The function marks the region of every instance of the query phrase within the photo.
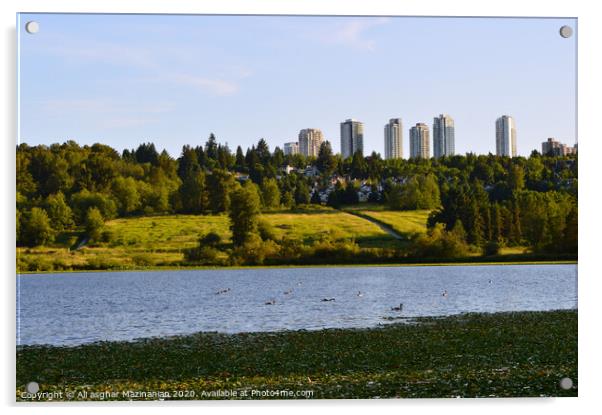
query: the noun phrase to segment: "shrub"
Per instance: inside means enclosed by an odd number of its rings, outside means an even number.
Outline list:
[[[103,230],[100,236],[100,241],[105,243],[109,243],[112,242],[115,236],[115,235],[114,231],[110,229]]]
[[[156,263],[155,262],[152,256],[152,255],[144,253],[139,253],[141,254],[136,254],[131,257],[132,261],[135,265],[140,266],[152,266]]]
[[[104,225],[103,217],[99,209],[95,207],[90,207],[86,215],[85,222],[85,229],[87,236],[93,240],[100,240],[100,239]]]
[[[203,265],[220,265],[222,262],[220,256],[220,251],[212,247],[208,246],[202,246],[185,250],[184,253],[186,260],[191,261],[197,262]]]
[[[421,235],[414,237],[411,252],[414,257],[437,258],[447,258],[462,257],[468,254],[469,248],[466,242],[459,236],[460,232],[457,228],[450,232],[445,231],[442,223],[438,223],[425,235]]]
[[[261,238],[261,239],[265,241],[270,240],[275,241],[277,238],[273,225],[268,222],[264,220],[260,220],[258,224],[258,231]]]
[[[199,239],[199,247],[207,246],[211,247],[215,247],[221,243],[221,236],[217,233],[213,231],[211,231],[205,235],[200,238]]]
[[[500,251],[500,245],[498,242],[494,241],[490,241],[485,244],[485,245],[483,249],[483,254],[487,256],[498,255]]]
[[[21,224],[21,236],[20,241],[24,244],[31,247],[42,245],[53,241],[54,239],[55,233],[50,224],[49,218],[45,210],[40,208],[34,207]]]

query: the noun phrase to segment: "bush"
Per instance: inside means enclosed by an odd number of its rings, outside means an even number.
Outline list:
[[[53,268],[52,263],[48,260],[44,258],[36,257],[26,259],[27,266],[27,270],[32,272],[37,271],[51,271]]]
[[[21,224],[21,236],[19,239],[24,245],[32,247],[46,244],[54,240],[55,233],[50,224],[49,218],[45,210],[40,208],[34,207]]]
[[[498,255],[500,252],[500,245],[498,242],[494,241],[490,241],[485,244],[485,245],[483,249],[483,254],[487,256]]]
[[[221,243],[221,236],[217,233],[213,231],[212,231],[207,234],[199,238],[199,247],[207,246],[211,247],[215,247]]]
[[[95,207],[90,207],[86,215],[85,222],[85,230],[88,237],[93,240],[99,240],[101,236],[104,225],[103,217],[99,209]]]
[[[258,231],[261,238],[261,239],[265,241],[270,240],[275,241],[277,238],[274,228],[270,223],[264,220],[260,220],[258,224]]]
[[[144,253],[140,253],[142,254],[136,254],[132,256],[132,262],[137,266],[152,266],[156,263],[155,262],[153,258],[152,255]]]
[[[102,232],[100,236],[100,241],[105,243],[109,243],[112,242],[115,236],[115,234],[113,230],[108,229],[103,231]]]
[[[251,235],[245,244],[235,249],[232,255],[235,262],[241,262],[248,265],[259,265],[263,264],[266,258],[273,258],[278,256],[280,249],[278,245],[273,241],[262,241],[258,235]]]
[[[220,256],[220,251],[212,247],[208,246],[202,246],[185,250],[184,253],[186,260],[191,261],[197,262],[203,265],[221,265],[223,262]]]
[[[442,223],[438,223],[425,235],[419,235],[414,237],[411,252],[413,256],[427,258],[448,258],[463,257],[468,255],[469,247],[465,241],[459,237],[457,228],[450,232],[445,231]]]

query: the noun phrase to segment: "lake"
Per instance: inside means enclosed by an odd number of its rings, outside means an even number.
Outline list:
[[[187,334],[200,331],[235,332],[314,329],[341,327],[371,327],[397,321],[397,317],[441,316],[461,313],[565,309],[577,308],[577,264],[557,265],[410,266],[406,267],[352,267],[186,270],[37,274],[19,275],[17,281],[17,344],[28,345],[37,344],[74,345],[97,341],[128,340],[145,337]],[[401,303],[404,307],[402,313],[390,310]]]

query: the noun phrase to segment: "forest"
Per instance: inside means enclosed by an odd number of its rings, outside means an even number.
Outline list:
[[[31,247],[51,245],[62,231],[78,232],[78,245],[109,242],[111,236],[103,226],[107,221],[120,218],[178,214],[201,215],[228,215],[232,235],[230,245],[214,234],[199,235],[199,246],[186,252],[187,260],[215,264],[221,249],[234,259],[239,252],[243,259],[225,264],[270,262],[287,262],[287,258],[303,259],[317,254],[290,254],[290,241],[278,240],[261,218],[263,212],[288,210],[293,212],[305,206],[324,205],[338,209],[366,203],[394,211],[429,210],[427,234],[411,236],[411,243],[402,250],[381,252],[376,256],[460,257],[476,251],[485,255],[496,255],[501,247],[524,246],[537,253],[577,254],[577,214],[578,164],[577,155],[558,157],[533,152],[528,158],[468,154],[436,159],[384,160],[375,152],[367,156],[357,153],[345,160],[333,152],[329,142],[323,142],[318,157],[287,155],[277,146],[272,152],[264,138],[245,151],[239,146],[234,152],[211,135],[203,145],[184,146],[178,159],[156,149],[152,142],[121,153],[104,144],[81,145],[73,141],[48,146],[20,144],[16,149],[17,181],[16,246]],[[352,257],[358,254],[354,241],[329,241],[332,252],[350,250]]]

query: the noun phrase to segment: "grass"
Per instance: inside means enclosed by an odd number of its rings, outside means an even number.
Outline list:
[[[273,213],[263,214],[264,219],[273,226],[279,238],[285,236],[300,240],[309,245],[327,234],[338,240],[347,239],[354,239],[361,248],[396,247],[396,240],[374,224],[355,216],[327,207],[315,207],[310,210],[302,210],[294,212]]]
[[[560,311],[483,314],[468,314],[443,318],[421,318],[410,324],[395,324],[369,329],[330,329],[318,331],[290,331],[267,333],[245,333],[230,335],[215,333],[200,333],[188,336],[145,339],[133,342],[106,342],[73,347],[27,346],[18,348],[16,358],[16,395],[19,400],[27,382],[34,380],[40,384],[40,392],[65,391],[87,391],[88,395],[78,399],[92,399],[90,392],[111,391],[117,393],[112,399],[128,399],[121,391],[162,391],[167,392],[184,391],[198,399],[220,390],[250,391],[255,390],[310,390],[315,398],[401,398],[524,396],[577,396],[577,310]],[[570,377],[576,386],[564,391],[557,386],[562,377]]]
[[[378,209],[372,209],[368,207],[364,209],[353,209],[353,212],[376,220],[388,226],[399,234],[408,236],[415,233],[426,233],[427,229],[427,221],[430,211],[428,210],[402,211],[394,211]]]
[[[75,230],[59,234],[55,245],[32,248],[17,247],[17,271],[22,272],[36,272],[98,270],[135,270],[191,267],[195,264],[185,264],[183,250],[195,246],[200,236],[212,231],[220,235],[227,248],[231,238],[228,217],[224,215],[167,215],[161,216],[123,218],[106,222],[106,229],[111,236],[110,242],[96,243],[73,251],[69,249],[79,237]],[[408,246],[410,234],[425,232],[429,211],[386,211],[382,205],[362,204],[346,208],[342,211],[322,206],[309,205],[303,209],[265,212],[261,217],[270,224],[277,239],[285,237],[299,240],[308,246],[326,236],[333,240],[354,240],[364,252],[379,252],[378,248],[395,248],[401,252]],[[576,261],[576,255],[549,255],[528,253],[524,247],[501,248],[499,255],[491,257],[481,257],[477,251],[465,258],[429,260],[429,263],[451,263],[494,262],[499,263],[551,261]],[[318,262],[304,261],[295,265],[326,265],[360,263],[364,265],[373,264],[418,264],[426,262],[419,258],[393,256],[376,258],[357,256],[353,261],[322,258]],[[375,220],[405,237],[404,239],[396,239],[370,220]],[[284,261],[271,264],[280,266],[296,264]]]
[[[72,232],[59,235],[57,239],[62,242],[49,247],[17,248],[17,266],[20,271],[40,271],[82,269],[114,269],[121,270],[160,267],[177,267],[184,259],[183,250],[197,245],[199,236],[212,231],[218,233],[226,243],[230,242],[231,235],[228,217],[223,215],[173,215],[124,218],[107,221],[105,228],[111,235],[111,242],[96,244],[74,251],[68,250],[75,238]],[[361,248],[390,247],[398,246],[396,240],[374,224],[362,219],[328,207],[309,206],[305,208],[292,211],[265,212],[262,216],[264,220],[271,224],[278,238],[285,236],[310,244],[327,235],[336,240],[353,239]]]

